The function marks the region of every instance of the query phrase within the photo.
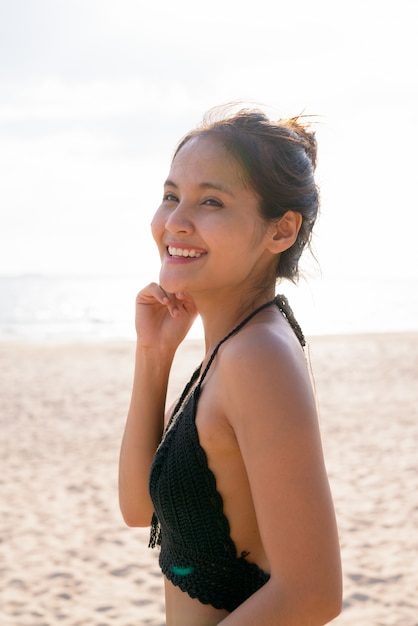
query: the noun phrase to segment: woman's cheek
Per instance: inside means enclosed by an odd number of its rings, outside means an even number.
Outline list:
[[[157,210],[151,222],[151,232],[155,242],[159,245],[162,235],[163,231],[164,231],[163,222],[160,210]]]

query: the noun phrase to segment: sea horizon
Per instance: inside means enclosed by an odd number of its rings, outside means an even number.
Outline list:
[[[142,286],[151,281],[148,275],[99,275],[22,273],[14,275],[0,275],[0,341],[14,340],[39,341],[68,340],[135,340],[134,305],[136,295]],[[290,283],[281,283],[276,291],[286,295],[306,336],[346,334],[418,332],[418,278],[362,278],[345,276],[340,278],[332,277],[302,281],[296,286]],[[189,334],[188,339],[203,339],[203,327],[198,319]]]

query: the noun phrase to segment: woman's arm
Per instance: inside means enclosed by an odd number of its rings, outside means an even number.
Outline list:
[[[262,541],[271,568],[271,578],[265,585],[222,622],[226,626],[319,626],[327,623],[339,613],[341,608],[341,570],[339,544],[333,507],[322,451],[315,402],[303,354],[291,337],[283,338],[268,332],[261,336],[252,329],[241,336],[244,341],[231,343],[222,359],[222,396],[227,416],[235,432],[248,475]]]
[[[194,304],[182,294],[175,295],[164,292],[161,287],[153,283],[140,292],[136,301],[136,318],[137,342],[134,377],[131,401],[121,447],[119,467],[119,499],[121,511],[125,521],[130,526],[150,526],[153,509],[148,490],[149,472],[155,452],[160,442],[164,424],[164,415],[169,374],[176,349],[187,333],[196,315]]]
[[[166,395],[168,380],[172,359],[169,355],[161,355],[158,349],[142,349],[139,345],[136,350],[135,368],[132,395],[121,447],[119,469],[119,501],[122,514],[127,525],[132,526],[150,526],[153,509],[148,490],[148,478],[153,457],[161,439],[163,428]]]

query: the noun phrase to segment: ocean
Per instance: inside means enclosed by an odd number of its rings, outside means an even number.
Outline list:
[[[0,276],[0,340],[52,341],[57,340],[135,340],[134,305],[136,294],[145,282],[138,276],[23,276]],[[283,284],[277,290],[286,295],[306,335],[418,331],[418,279],[379,279],[326,278],[309,282],[302,281],[298,287]],[[198,338],[203,336],[202,326],[198,320],[190,332],[190,338]]]

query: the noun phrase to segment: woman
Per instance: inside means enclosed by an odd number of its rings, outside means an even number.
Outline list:
[[[161,204],[152,220],[152,232],[161,256],[160,284],[152,283],[139,292],[136,302],[137,350],[132,398],[121,450],[120,467],[120,505],[128,526],[148,526],[152,518],[151,545],[161,544],[160,561],[165,583],[167,626],[265,626],[321,625],[338,615],[341,604],[341,573],[337,530],[321,446],[315,403],[303,351],[304,338],[284,298],[274,298],[276,279],[297,279],[299,257],[309,241],[318,209],[318,192],[314,179],[316,144],[314,135],[296,119],[274,122],[258,111],[244,110],[223,119],[205,122],[181,141],[174,155]],[[173,410],[165,413],[166,390],[174,354],[199,313],[205,332],[205,357]]]

